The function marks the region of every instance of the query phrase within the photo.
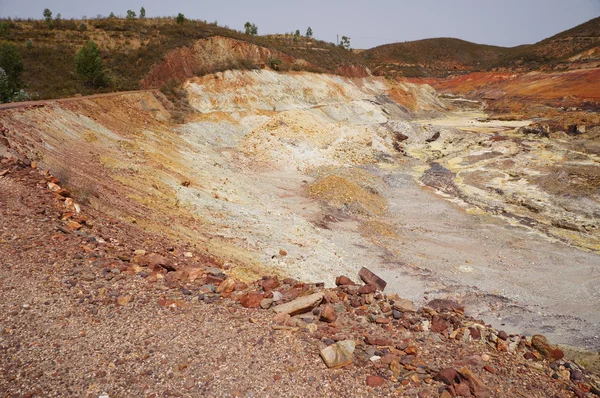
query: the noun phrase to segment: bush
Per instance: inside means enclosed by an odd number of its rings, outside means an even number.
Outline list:
[[[21,55],[13,43],[7,41],[0,43],[0,68],[2,68],[6,76],[6,90],[3,94],[2,102],[8,102],[13,93],[19,90],[21,85],[21,75],[24,68]]]
[[[178,24],[183,24],[183,23],[185,20],[184,14],[180,13],[179,13],[176,18],[177,25]]]
[[[104,71],[102,66],[102,62],[97,45],[94,41],[90,40],[78,52],[75,57],[76,72],[84,82],[84,84],[94,87],[101,87],[105,85],[106,79]]]

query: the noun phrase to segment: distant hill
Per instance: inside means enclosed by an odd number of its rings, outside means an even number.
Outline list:
[[[458,39],[448,38],[438,38],[382,45],[360,53],[374,73],[380,75],[414,77],[445,77],[451,75],[490,70],[520,70],[518,71],[568,69],[600,65],[600,53],[597,49],[600,45],[600,16],[578,26],[531,45],[523,45],[510,48],[478,44]]]

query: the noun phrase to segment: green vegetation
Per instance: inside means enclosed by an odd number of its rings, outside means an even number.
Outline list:
[[[12,43],[4,41],[0,43],[0,69],[2,69],[0,80],[0,102],[10,102],[14,96],[21,88],[21,77],[24,67],[22,58],[15,45]]]
[[[47,23],[50,23],[52,20],[52,13],[50,9],[46,8],[45,10],[44,8],[43,14],[44,18]]]
[[[93,87],[103,87],[106,83],[106,77],[103,69],[101,57],[97,46],[94,41],[90,40],[78,52],[74,59],[77,75],[83,80],[86,85]]]
[[[180,13],[179,13],[176,18],[177,25],[178,24],[183,24],[185,22],[185,18],[184,14]]]
[[[212,23],[189,19],[179,25],[171,18],[137,18],[132,20],[118,17],[111,17],[90,19],[85,21],[62,19],[58,24],[54,19],[50,30],[44,20],[0,20],[0,35],[3,25],[7,41],[14,44],[22,57],[24,66],[22,76],[23,86],[35,99],[46,99],[72,96],[79,93],[84,95],[114,91],[135,90],[140,88],[140,82],[166,54],[178,48],[192,46],[197,40],[220,36],[244,41],[278,51],[290,56],[306,60],[308,65],[282,65],[283,69],[290,67],[295,70],[307,70],[317,72],[334,72],[338,67],[346,65],[365,65],[364,60],[360,56],[327,42],[299,37],[280,35],[263,36],[246,34]],[[76,74],[74,61],[76,54],[90,40],[96,41],[106,76],[111,77],[100,87],[88,84]],[[233,63],[213,66],[197,73],[204,74],[233,68],[251,69],[260,67],[246,60],[238,60]],[[86,23],[87,30],[80,31],[81,23]]]
[[[141,7],[139,14],[139,17],[142,19],[144,19],[146,14],[146,11],[144,7]]]
[[[258,29],[256,25],[252,23],[248,22],[246,22],[244,26],[246,35],[254,35],[254,36],[258,34]]]
[[[135,12],[131,10],[127,10],[126,17],[128,20],[132,20],[136,18],[136,14]]]
[[[341,47],[347,50],[351,49],[350,48],[350,38],[346,36],[342,36],[342,37],[339,44],[340,46]]]
[[[313,34],[313,31],[311,27],[309,26],[307,29],[305,36],[308,38],[312,38]]]

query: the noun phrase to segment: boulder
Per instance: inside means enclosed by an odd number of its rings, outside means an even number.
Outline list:
[[[377,289],[383,291],[388,283],[379,277],[369,270],[367,268],[363,267],[360,271],[359,273],[359,277],[363,280],[365,284],[370,284],[376,286]]]
[[[319,292],[307,296],[303,296],[296,299],[287,303],[281,304],[273,308],[274,311],[279,314],[281,313],[285,313],[290,315],[294,315],[310,311],[315,307],[320,304],[324,296],[324,292]]]
[[[344,341],[339,341],[322,349],[320,352],[320,356],[328,367],[329,368],[337,368],[345,366],[351,363],[353,359],[353,355],[355,348],[355,340],[342,340]]]

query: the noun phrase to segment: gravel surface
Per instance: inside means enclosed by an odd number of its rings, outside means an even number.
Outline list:
[[[396,296],[385,297],[369,285],[323,289],[321,285],[269,278],[250,284],[228,282],[215,263],[183,242],[173,242],[116,221],[83,205],[81,213],[64,211],[74,204],[66,199],[67,193],[50,192],[48,182],[60,183],[27,164],[0,159],[0,171],[9,170],[0,180],[0,293],[0,389],[2,397],[57,397],[70,396],[101,397],[218,396],[228,397],[397,396],[445,397],[462,392],[476,396],[499,396],[547,397],[592,396],[597,386],[597,377],[569,361],[546,362],[525,338],[496,331],[461,314],[463,310],[448,303],[438,303],[415,313],[406,306],[392,311],[391,305],[401,303]],[[294,317],[274,315],[272,311],[242,307],[249,292],[288,301],[314,291],[324,291],[325,303],[311,312]],[[335,341],[350,339],[357,343],[352,363],[339,369],[328,369],[318,352]],[[180,269],[193,263],[203,269],[202,277],[194,281]],[[470,337],[477,322],[482,338]],[[454,380],[445,381],[445,375],[458,369]],[[158,254],[148,257],[139,250]],[[166,272],[174,266],[179,271]]]

